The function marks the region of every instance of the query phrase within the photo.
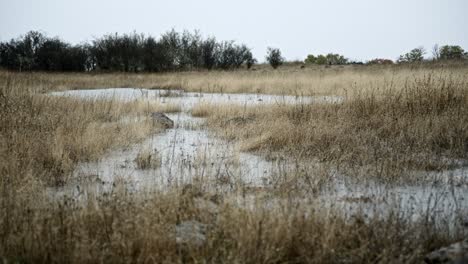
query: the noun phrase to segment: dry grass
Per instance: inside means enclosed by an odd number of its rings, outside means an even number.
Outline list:
[[[111,74],[49,74],[29,73],[17,74],[19,79],[27,79],[27,82],[22,81],[21,85],[32,88],[37,91],[48,91],[52,89],[56,90],[130,87],[142,88],[175,89],[182,89],[186,91],[201,92],[246,93],[259,93],[301,95],[332,95],[351,96],[359,92],[372,90],[378,87],[386,87],[391,86],[397,89],[404,87],[407,81],[413,79],[419,79],[429,74],[449,76],[453,79],[464,79],[468,73],[468,65],[463,64],[435,65],[430,64],[415,66],[338,66],[329,68],[319,67],[309,67],[302,70],[296,67],[283,67],[277,70],[260,69],[256,71],[243,71],[225,72],[221,71],[205,72],[190,72],[155,74],[125,74],[121,73]],[[0,78],[4,79],[12,73],[0,72]],[[173,93],[168,92],[170,97]]]
[[[459,164],[458,160],[466,160],[468,151],[468,80],[454,80],[447,76],[435,77],[429,75],[420,79],[409,80],[403,88],[385,87],[377,87],[371,92],[362,92],[342,103],[331,104],[321,103],[298,105],[278,105],[245,107],[233,105],[228,106],[203,103],[194,108],[194,114],[209,117],[209,125],[217,130],[220,135],[230,140],[237,140],[245,151],[280,152],[284,155],[318,160],[340,166],[348,175],[352,170],[377,178],[390,180],[394,178],[399,179],[403,172],[410,169],[435,170],[443,170]]]
[[[138,153],[136,158],[135,161],[137,165],[137,168],[142,169],[153,169],[157,168],[161,166],[161,158],[159,153],[155,150],[151,151],[150,149],[146,148],[144,149],[143,149]]]
[[[194,207],[194,199],[178,191],[148,195],[143,199],[128,194],[117,186],[111,196],[89,201],[84,207],[70,199],[61,200],[58,206],[49,206],[47,210],[36,209],[29,206],[25,208],[14,206],[7,214],[2,216],[1,243],[0,251],[4,261],[28,263],[92,263],[99,262],[118,263],[139,262],[143,263],[206,262],[262,263],[283,262],[308,263],[333,263],[418,262],[427,249],[437,246],[446,241],[447,237],[434,235],[432,226],[428,224],[418,226],[410,224],[395,216],[388,220],[372,220],[369,224],[360,219],[345,221],[337,215],[324,216],[307,208],[283,205],[276,210],[268,210],[248,211],[227,203],[223,204],[213,220],[213,213]],[[210,224],[207,234],[208,243],[201,247],[179,247],[175,242],[174,227],[177,223],[188,219],[195,219]]]
[[[45,181],[53,180],[57,184],[61,183],[77,162],[96,160],[109,149],[118,146],[127,146],[146,137],[155,130],[146,113],[167,109],[166,106],[161,106],[157,104],[150,104],[140,101],[125,103],[117,102],[113,100],[90,100],[82,101],[77,99],[53,97],[35,94],[23,89],[21,82],[28,82],[29,80],[14,79],[14,81],[2,79],[0,94],[0,106],[1,110],[0,119],[2,125],[0,129],[0,153],[2,154],[1,167],[7,175],[16,181],[24,174],[19,172],[29,171],[50,176],[54,179],[40,178]],[[169,109],[175,109],[172,105]]]
[[[203,103],[199,103],[193,107],[191,111],[191,115],[195,117],[206,117],[209,115],[215,113],[213,112],[224,108],[225,108],[229,109],[230,107],[226,105],[216,105],[212,103],[206,102],[201,102]]]
[[[10,262],[37,263],[93,263],[97,262],[116,263],[186,263],[208,262],[213,263],[374,263],[419,263],[426,251],[447,242],[448,237],[434,234],[435,228],[429,223],[409,223],[404,219],[395,215],[386,220],[373,219],[369,221],[358,217],[352,220],[345,220],[338,214],[331,212],[327,215],[311,210],[311,205],[302,206],[291,204],[279,206],[276,210],[260,208],[253,211],[241,209],[237,206],[224,203],[215,215],[194,205],[194,199],[188,195],[177,192],[161,194],[155,193],[143,200],[116,189],[111,196],[88,202],[87,206],[77,206],[70,200],[61,201],[59,206],[45,211],[16,208],[12,212],[16,220],[2,225],[9,230],[3,229],[0,251],[4,259]],[[174,227],[177,223],[189,219],[195,219],[210,224],[206,234],[208,243],[200,247],[187,245],[182,247],[176,244]]]
[[[314,199],[314,193],[296,195],[293,188],[284,187],[278,197],[264,189],[268,202],[254,194],[249,209],[239,206],[237,191],[204,190],[205,182],[196,183],[196,192],[176,185],[162,192],[131,193],[124,184],[116,184],[107,195],[91,197],[84,201],[75,197],[49,198],[46,187],[52,183],[65,185],[68,172],[80,161],[96,160],[109,149],[140,140],[155,130],[144,118],[121,122],[123,117],[145,115],[161,106],[152,106],[144,101],[121,103],[113,101],[87,101],[45,96],[37,92],[83,87],[132,86],[159,86],[172,87],[179,82],[184,89],[210,91],[256,91],[278,93],[343,93],[345,86],[354,89],[354,98],[339,104],[277,105],[266,108],[205,105],[195,109],[199,116],[208,116],[210,126],[226,137],[241,142],[245,149],[273,151],[340,164],[349,164],[351,168],[369,167],[387,177],[395,176],[391,170],[400,166],[430,168],[441,168],[438,160],[431,162],[430,157],[467,158],[467,83],[462,74],[467,70],[461,66],[437,79],[421,76],[433,70],[421,69],[376,69],[369,72],[351,69],[332,69],[323,73],[321,68],[287,72],[184,73],[157,75],[15,74],[0,71],[0,260],[10,263],[141,263],[229,262],[237,263],[419,263],[426,252],[461,238],[464,233],[453,229],[454,224],[438,220],[440,216],[429,210],[417,221],[412,221],[411,216],[395,212],[389,216],[358,214],[352,218],[346,217],[338,211],[324,211]],[[195,220],[207,224],[206,243],[200,247],[176,244],[175,225],[187,220]],[[216,211],[197,205],[200,200],[215,201]],[[385,71],[390,78],[394,73],[406,81],[387,81]],[[352,83],[364,75],[362,82]],[[322,79],[320,86],[313,81]]]

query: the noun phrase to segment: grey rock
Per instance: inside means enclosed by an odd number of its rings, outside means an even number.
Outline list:
[[[182,245],[203,246],[206,241],[206,231],[207,227],[206,224],[201,223],[197,221],[191,220],[182,222],[176,226],[176,242],[178,245]]]
[[[460,242],[455,243],[447,247],[442,248],[432,252],[425,257],[424,261],[427,263],[444,263],[457,264],[468,263],[468,238]]]
[[[154,112],[150,114],[154,124],[155,123],[162,125],[165,128],[172,128],[174,127],[174,123],[173,120],[172,120],[163,113],[159,112]]]

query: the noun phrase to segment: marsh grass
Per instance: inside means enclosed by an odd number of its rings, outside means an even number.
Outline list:
[[[216,105],[212,103],[206,102],[202,102],[197,104],[191,109],[191,115],[195,117],[207,117],[209,114],[218,109],[220,109],[223,107],[220,105]]]
[[[421,78],[429,74],[448,76],[455,80],[464,80],[468,72],[468,64],[422,64],[421,65],[369,66],[362,67],[354,66],[323,68],[325,67],[308,67],[302,70],[295,67],[283,67],[277,70],[260,69],[256,71],[243,71],[180,72],[159,74],[129,74],[121,73],[81,74],[73,73],[68,74],[56,73],[12,73],[0,71],[0,78],[4,79],[13,75],[15,80],[22,79],[21,84],[24,88],[29,88],[39,92],[54,90],[85,89],[130,87],[134,88],[165,89],[162,95],[176,96],[179,94],[170,90],[180,89],[192,92],[248,93],[262,93],[282,95],[336,95],[350,97],[361,91],[370,91],[378,87],[386,87],[391,86],[397,90],[403,87],[408,80]]]
[[[174,87],[176,83],[189,90],[218,91],[294,92],[308,94],[340,92],[345,87],[354,87],[353,96],[341,103],[330,104],[282,105],[244,107],[207,105],[199,106],[199,115],[208,116],[208,124],[222,136],[239,142],[245,150],[274,152],[300,158],[311,158],[356,170],[367,169],[379,178],[397,177],[399,168],[444,168],[440,158],[464,159],[467,152],[467,102],[466,79],[460,77],[466,68],[454,68],[452,77],[433,78],[427,75],[432,69],[376,69],[369,72],[337,68],[323,73],[320,68],[306,71],[253,72],[177,73],[164,75],[16,74],[0,71],[0,260],[10,263],[217,263],[221,262],[242,263],[420,263],[427,252],[462,238],[465,234],[437,213],[429,210],[417,220],[395,209],[386,215],[358,213],[350,217],[337,210],[323,208],[317,200],[313,190],[327,178],[326,170],[317,173],[324,175],[317,179],[305,172],[283,176],[276,181],[276,190],[238,190],[208,189],[203,179],[194,183],[197,191],[187,191],[188,187],[175,184],[162,191],[132,192],[124,182],[116,182],[107,193],[82,199],[78,197],[50,197],[46,187],[66,184],[67,176],[76,164],[83,161],[96,161],[108,150],[140,140],[155,132],[151,123],[137,117],[155,111],[146,101],[125,103],[113,101],[91,100],[87,101],[42,95],[44,91],[86,87],[161,86]],[[176,244],[175,225],[192,220],[207,224],[206,241],[202,246]],[[200,207],[197,202],[221,196],[215,201],[216,211]],[[298,195],[296,187],[302,183],[300,177],[309,179],[310,191]],[[405,81],[386,81],[385,75],[392,76],[391,70],[403,80],[405,76],[416,76]],[[121,122],[124,116],[130,116],[129,121]]]
[[[180,191],[147,194],[144,198],[131,195],[116,187],[111,195],[90,201],[84,207],[70,200],[65,200],[45,211],[16,208],[12,212],[16,220],[7,223],[9,230],[3,229],[1,250],[3,259],[8,261],[62,263],[92,263],[96,261],[116,263],[137,262],[141,263],[218,262],[253,263],[291,262],[300,263],[384,263],[419,262],[427,250],[448,242],[452,238],[442,235],[446,227],[435,228],[431,223],[409,223],[405,218],[395,215],[385,220],[357,218],[347,221],[339,214],[332,212],[322,212],[311,210],[311,203],[304,207],[292,204],[285,204],[266,209],[261,206],[246,210],[228,202],[223,203],[216,213],[196,206],[196,200],[210,195],[205,193],[188,194]],[[194,220],[209,224],[206,243],[202,247],[176,245],[174,226],[185,220]],[[435,230],[441,231],[436,236]]]
[[[467,125],[468,101],[468,80],[454,80],[449,77],[428,75],[424,77],[409,80],[403,88],[385,87],[376,87],[372,92],[362,91],[356,94],[353,98],[340,103],[329,104],[319,103],[291,105],[277,104],[266,106],[252,106],[248,107],[232,105],[201,104],[194,107],[195,115],[208,116],[208,125],[217,130],[219,135],[228,139],[238,141],[244,151],[257,151],[270,153],[281,152],[288,156],[300,156],[306,159],[316,159],[322,162],[332,163],[348,172],[354,171],[385,180],[399,179],[408,170],[443,170],[463,164],[462,160],[466,160],[468,148],[468,129]]]
[[[153,169],[161,167],[161,162],[162,162],[161,158],[160,153],[157,152],[157,150],[151,150],[147,148],[144,148],[138,153],[136,158],[135,161],[137,165],[137,168],[142,169]]]
[[[155,130],[150,121],[145,118],[130,117],[140,115],[145,116],[147,112],[157,111],[161,108],[155,104],[149,105],[140,101],[124,103],[113,100],[82,100],[49,96],[33,93],[26,90],[22,90],[21,81],[15,79],[14,82],[3,82],[0,92],[0,106],[2,110],[0,117],[2,125],[0,131],[2,139],[1,152],[5,156],[1,163],[7,174],[17,179],[22,175],[21,171],[32,171],[38,174],[45,173],[43,181],[50,181],[61,184],[66,176],[77,162],[86,161],[95,161],[111,148],[128,145],[145,138]]]

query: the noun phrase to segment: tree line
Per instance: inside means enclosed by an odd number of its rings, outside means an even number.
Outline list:
[[[432,49],[432,57],[429,61],[459,60],[468,60],[468,53],[464,49],[457,45],[445,45],[441,46],[435,45]],[[413,63],[426,61],[424,55],[427,53],[424,47],[418,47],[402,55],[395,61],[388,59],[378,58],[367,61],[365,64],[391,64],[398,63],[400,64],[405,63]],[[352,61],[339,54],[329,53],[325,55],[308,55],[304,61],[306,64],[329,65],[361,64],[364,64],[363,62]]]
[[[440,46],[436,44],[432,49],[432,61],[451,60],[461,60],[468,59],[468,52],[465,52],[463,48],[457,45],[446,45]],[[401,55],[397,61],[398,63],[402,63],[421,62],[425,60],[424,56],[427,52],[424,47],[419,47],[413,49],[407,53]]]
[[[85,43],[73,45],[55,37],[49,37],[39,31],[31,31],[24,35],[6,42],[0,42],[0,68],[19,71],[73,71],[77,72],[90,71],[152,72],[181,71],[189,70],[214,69],[228,70],[243,67],[250,68],[257,62],[250,49],[244,44],[238,44],[233,41],[218,41],[213,37],[204,38],[198,31],[191,32],[187,31],[179,32],[172,30],[163,34],[158,38],[134,32],[127,34],[109,34]],[[461,60],[468,59],[468,53],[458,45],[445,45],[440,47],[436,44],[432,50],[432,61],[449,60]],[[330,65],[365,64],[358,61],[352,61],[340,54],[328,53],[329,54],[310,55],[304,60],[304,64]],[[425,61],[424,55],[428,52],[422,47],[418,47],[400,56],[396,61],[379,58],[367,61],[366,64],[412,63]],[[268,48],[266,57],[266,61],[275,69],[284,63],[285,59],[278,48]]]
[[[109,34],[95,39],[90,42],[76,45],[70,44],[56,37],[49,37],[42,33],[35,31],[31,31],[24,35],[6,42],[0,42],[0,67],[12,70],[23,71],[93,71],[158,72],[208,69],[221,69],[225,70],[239,68],[244,65],[249,68],[256,62],[250,49],[244,44],[238,44],[233,41],[218,41],[213,37],[203,38],[198,31],[193,32],[183,31],[182,33],[172,30],[163,34],[158,38],[135,33],[125,34]]]

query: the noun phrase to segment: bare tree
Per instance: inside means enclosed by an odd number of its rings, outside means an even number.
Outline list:
[[[440,58],[440,49],[438,44],[435,44],[432,49],[433,60],[439,60]]]

